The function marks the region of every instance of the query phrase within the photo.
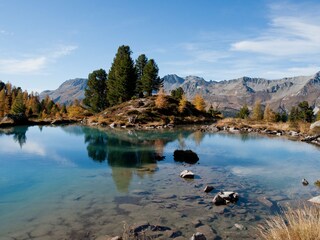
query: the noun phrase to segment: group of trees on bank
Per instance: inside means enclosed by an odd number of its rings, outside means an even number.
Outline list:
[[[129,100],[135,97],[151,96],[153,91],[158,91],[162,85],[162,81],[158,75],[159,69],[156,63],[153,59],[148,59],[143,53],[134,61],[131,56],[132,53],[129,46],[122,45],[118,49],[110,69],[108,73],[103,69],[96,70],[89,74],[88,79],[88,85],[85,91],[85,97],[83,102],[92,112],[99,112],[108,107],[116,105]]]
[[[24,91],[19,87],[12,86],[11,83],[4,83],[0,81],[0,117],[4,117],[8,114],[19,115],[29,117],[33,117],[44,118],[49,116],[52,117],[62,116],[67,114],[67,110],[66,106],[57,104],[55,103],[48,97],[40,101],[39,94],[32,92],[30,94],[26,91]]]
[[[238,118],[247,119],[249,118],[256,121],[261,121],[263,120],[267,122],[288,122],[286,121],[295,122],[302,121],[310,123],[317,119],[314,115],[312,106],[309,106],[309,103],[306,101],[301,102],[296,106],[292,107],[289,113],[285,111],[280,112],[276,112],[272,110],[269,104],[268,104],[263,108],[259,99],[254,105],[251,113],[247,105],[244,105],[240,110],[237,115]],[[318,113],[318,120],[320,120],[320,116]]]

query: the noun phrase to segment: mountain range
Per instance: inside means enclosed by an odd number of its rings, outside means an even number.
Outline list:
[[[201,94],[204,98],[208,106],[212,106],[222,111],[226,115],[233,115],[245,104],[252,106],[256,100],[261,100],[263,105],[270,104],[271,108],[277,111],[282,110],[288,111],[291,107],[296,105],[302,101],[308,101],[312,106],[320,106],[320,71],[312,76],[303,76],[284,78],[276,80],[270,80],[262,78],[258,78],[242,77],[237,79],[218,81],[207,81],[202,78],[195,76],[188,76],[184,78],[178,76],[174,74],[163,76],[164,89],[167,93],[181,86],[190,101],[196,94]],[[40,94],[40,98],[44,98],[48,94],[55,102],[59,102],[65,104],[70,104],[76,99],[80,100],[84,98],[84,90],[87,85],[87,79],[82,79],[79,78],[66,81],[57,89],[52,91],[45,91]]]

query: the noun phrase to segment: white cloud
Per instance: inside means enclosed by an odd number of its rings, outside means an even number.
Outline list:
[[[71,52],[72,52],[78,48],[79,47],[72,45],[68,45],[70,46],[62,46],[53,52],[52,55],[53,58],[58,58],[71,54]]]
[[[54,62],[58,59],[62,57],[66,56],[70,54],[77,49],[77,46],[69,45],[62,46],[52,51],[48,51],[47,53],[36,56],[31,57],[13,58],[0,59],[0,73],[9,74],[36,74],[40,73],[43,69],[47,67],[48,64]]]
[[[236,42],[231,45],[231,50],[257,53],[276,56],[277,57],[283,57],[305,55],[315,55],[320,53],[320,25],[318,19],[309,20],[303,17],[281,16],[272,18],[270,28],[261,33],[261,36],[254,39],[240,41]]]
[[[0,59],[0,72],[3,73],[10,74],[29,73],[33,73],[43,69],[47,61],[47,57],[34,57],[36,58],[16,59]]]

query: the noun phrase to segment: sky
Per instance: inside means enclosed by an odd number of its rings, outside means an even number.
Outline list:
[[[159,75],[176,74],[182,77],[193,75],[216,81],[238,78],[244,76],[273,79],[301,75],[313,75],[320,70],[320,0],[300,1],[238,0],[134,0],[67,0],[0,0],[0,80],[11,83],[24,89],[40,92],[47,89],[55,89],[66,80],[76,78],[86,78],[91,71],[102,68],[108,72],[119,45],[130,45],[133,60],[143,53],[149,58],[154,58],[159,67]]]

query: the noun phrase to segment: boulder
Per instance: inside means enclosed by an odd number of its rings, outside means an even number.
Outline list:
[[[112,122],[114,123],[112,123],[109,125],[111,128],[115,128],[116,127],[116,123]]]
[[[194,178],[195,176],[195,175],[192,171],[188,170],[185,170],[180,173],[180,177],[185,178]]]
[[[229,203],[235,203],[237,202],[239,198],[238,193],[230,191],[228,192],[220,192],[217,194],[215,196],[212,201],[215,205],[225,205]]]
[[[308,201],[316,204],[320,204],[320,195],[315,197],[314,197],[308,200]]]
[[[206,240],[206,239],[205,235],[199,232],[198,232],[194,234],[193,234],[191,238],[189,239],[192,240]]]
[[[211,192],[214,188],[215,187],[207,185],[204,189],[204,192],[207,193]]]
[[[198,162],[199,158],[197,154],[191,150],[175,150],[174,153],[174,160],[180,162],[186,162],[184,163],[194,164]]]
[[[310,126],[310,130],[312,130],[317,127],[319,127],[320,129],[320,120],[318,121],[317,121],[311,124]]]
[[[302,179],[302,183],[305,187],[306,186],[310,183],[304,178]]]

